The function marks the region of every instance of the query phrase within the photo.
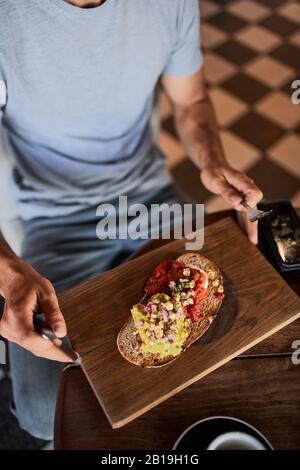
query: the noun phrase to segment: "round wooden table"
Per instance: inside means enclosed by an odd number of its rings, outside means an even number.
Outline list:
[[[161,404],[121,429],[113,430],[110,426],[80,367],[70,367],[63,372],[57,402],[55,425],[55,449],[60,450],[84,449],[89,450],[153,450],[160,449],[169,450],[183,430],[195,421],[211,416],[222,415],[231,416],[245,420],[259,429],[271,442],[276,449],[300,449],[300,404],[299,400],[300,390],[300,367],[293,364],[291,358],[293,350],[292,346],[293,340],[300,340],[300,319],[254,347],[211,374]],[[225,211],[206,216],[205,226],[227,216],[235,217],[234,211]],[[300,276],[293,274],[284,277],[290,285],[300,296]],[[135,257],[168,241],[156,239],[135,255]]]

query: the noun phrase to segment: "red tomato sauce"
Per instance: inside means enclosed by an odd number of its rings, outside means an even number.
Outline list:
[[[203,299],[207,296],[207,290],[204,289],[206,279],[205,275],[198,270],[188,267],[190,269],[190,276],[185,276],[182,271],[187,267],[182,263],[171,260],[164,260],[155,269],[151,277],[149,278],[144,291],[150,296],[160,293],[165,293],[171,296],[171,291],[169,285],[170,281],[174,281],[176,283],[182,278],[189,279],[189,281],[194,280],[196,285],[193,290],[197,293],[194,297],[194,304],[189,306],[185,309],[186,315],[190,317],[193,322],[199,321],[205,316],[202,310]]]

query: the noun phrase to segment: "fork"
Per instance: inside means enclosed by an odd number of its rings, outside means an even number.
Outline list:
[[[247,211],[249,221],[253,223],[269,215],[273,212],[272,210],[266,211],[259,210],[251,207],[244,201],[242,201],[241,204]]]

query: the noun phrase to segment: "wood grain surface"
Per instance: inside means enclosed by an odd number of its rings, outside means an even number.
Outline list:
[[[62,379],[57,407],[55,433],[55,450],[74,450],[78,449],[95,450],[169,450],[182,432],[189,426],[200,419],[219,415],[232,416],[246,421],[259,429],[270,441],[275,449],[300,449],[300,435],[299,428],[300,416],[299,395],[300,391],[299,374],[299,366],[293,365],[290,357],[249,359],[235,359],[218,370],[153,409],[121,429],[112,430],[80,368],[72,368],[65,371]]]
[[[116,428],[127,423],[174,394],[185,388],[285,326],[300,316],[300,300],[264,258],[260,252],[250,243],[231,219],[225,219],[206,228],[205,235],[205,244],[201,253],[215,261],[224,273],[226,299],[219,317],[208,333],[177,360],[165,368],[152,370],[142,369],[128,363],[119,353],[116,346],[116,335],[129,313],[130,306],[139,300],[146,280],[159,261],[168,257],[175,257],[184,252],[184,240],[178,240],[119,267],[60,296],[60,304],[66,319],[70,338],[74,347],[81,355],[83,369],[112,426]]]

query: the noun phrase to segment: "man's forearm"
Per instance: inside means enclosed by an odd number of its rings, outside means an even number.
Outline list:
[[[214,109],[207,92],[205,81],[204,69],[202,68],[192,76],[184,77],[176,77],[165,74],[162,80],[163,86],[173,105],[176,129],[187,154],[201,171],[200,176],[202,184],[212,193],[220,196],[231,206],[240,211],[244,211],[241,201],[246,198],[248,204],[255,206],[262,197],[262,193],[251,178],[232,167],[226,160],[219,134]],[[257,226],[249,223],[245,214],[243,215],[245,228],[251,241],[257,244]]]
[[[176,105],[174,112],[176,129],[186,152],[200,170],[207,166],[224,164],[226,161],[221,141],[219,135],[217,122],[213,106],[208,95],[187,106]]]

